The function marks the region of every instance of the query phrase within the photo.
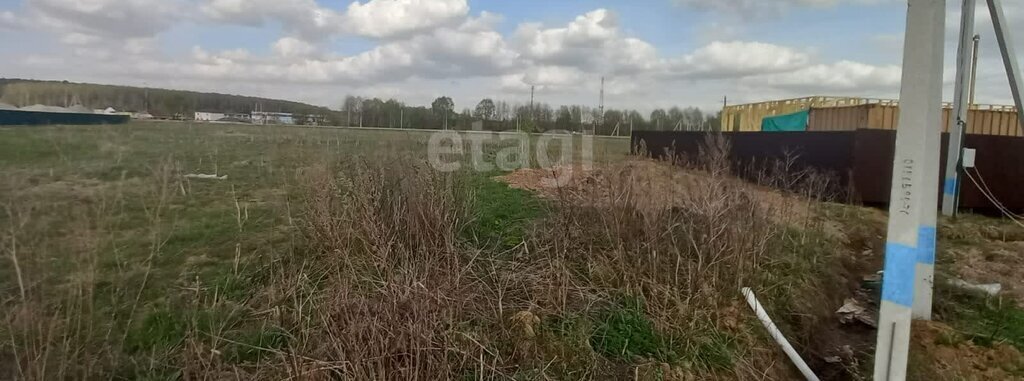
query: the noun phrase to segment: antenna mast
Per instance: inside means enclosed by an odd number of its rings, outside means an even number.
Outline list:
[[[599,102],[598,125],[603,127],[604,121],[604,89],[605,79],[602,75],[601,79],[600,94]],[[595,127],[594,135],[596,135],[597,128]]]
[[[530,107],[530,118],[531,122],[534,122],[535,111],[534,110],[534,94],[535,86],[531,84],[531,89],[530,104],[529,109]]]

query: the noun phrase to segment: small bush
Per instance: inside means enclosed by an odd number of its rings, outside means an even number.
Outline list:
[[[503,250],[511,249],[525,241],[529,225],[542,215],[545,207],[539,199],[528,191],[512,188],[505,184],[492,179],[486,175],[475,175],[470,181],[473,188],[473,216],[466,231],[469,239],[479,247]]]
[[[656,332],[651,321],[647,318],[640,303],[635,301],[630,301],[606,311],[597,318],[598,324],[593,334],[590,338],[590,344],[596,351],[606,356],[632,362],[636,357],[656,359],[665,362],[670,362],[675,360],[676,355],[665,340]]]

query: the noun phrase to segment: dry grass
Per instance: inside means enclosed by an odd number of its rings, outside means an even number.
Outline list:
[[[765,190],[736,180],[720,156],[693,165],[687,173],[667,165],[628,164],[589,179],[585,186],[560,189],[546,202],[525,201],[533,196],[498,186],[479,187],[490,178],[474,172],[438,173],[403,154],[386,153],[354,158],[338,138],[221,134],[190,130],[181,136],[147,135],[131,138],[105,132],[97,135],[95,150],[59,133],[43,140],[43,148],[23,154],[50,165],[49,172],[31,169],[0,184],[6,199],[4,246],[15,280],[4,284],[3,375],[25,379],[149,378],[236,379],[505,379],[739,378],[789,375],[749,327],[736,297],[739,286],[770,286],[783,296],[796,286],[763,275],[781,261],[778,255],[786,239],[805,239],[788,233],[777,208],[793,204],[780,194],[769,196],[786,202],[764,202]],[[506,208],[480,208],[481,199],[538,209],[515,223],[516,234],[500,235],[511,227]],[[132,138],[181,148],[175,155],[154,153],[137,166]],[[226,183],[191,181],[182,176],[193,172],[230,174]],[[242,139],[232,144],[256,145],[257,150],[207,144],[208,139]],[[653,180],[663,175],[671,181],[687,177],[686,187],[663,186]],[[500,244],[494,245],[476,233],[498,231]],[[103,181],[82,174],[99,173]]]
[[[141,129],[128,134],[98,133],[92,147],[60,134],[42,138],[42,145],[20,153],[37,165],[11,169],[12,176],[0,182],[4,205],[0,221],[6,280],[1,282],[0,379],[395,379],[658,379],[790,379],[794,374],[739,300],[738,287],[752,286],[793,342],[814,361],[833,343],[816,336],[849,290],[842,256],[849,255],[846,232],[830,224],[831,178],[778,166],[755,173],[761,184],[740,181],[725,159],[726,141],[709,140],[699,162],[665,163],[637,159],[601,166],[554,187],[528,187],[542,198],[491,181],[495,173],[439,173],[420,164],[422,143],[347,140],[339,133],[286,134],[273,131],[177,131],[170,135]],[[552,170],[525,170],[505,175],[504,179],[543,180],[571,167]],[[203,182],[182,177],[194,172],[229,174],[227,182]],[[139,161],[136,140],[147,140],[155,151]]]
[[[776,354],[762,351],[737,302],[739,286],[767,284],[762,274],[784,235],[769,205],[758,202],[759,189],[734,180],[719,160],[700,165],[701,179],[683,192],[664,193],[670,207],[651,208],[644,190],[628,177],[608,177],[588,187],[607,202],[581,205],[569,196],[556,199],[546,217],[534,223],[521,243],[501,252],[483,249],[465,234],[474,221],[466,173],[442,174],[414,166],[347,163],[310,169],[305,208],[298,219],[313,251],[280,259],[272,272],[274,279],[262,292],[258,307],[272,311],[272,322],[288,333],[287,347],[276,352],[280,366],[263,367],[256,375],[264,378],[419,379],[556,379],[647,377],[672,379],[705,378],[788,377],[788,369],[774,364]]]

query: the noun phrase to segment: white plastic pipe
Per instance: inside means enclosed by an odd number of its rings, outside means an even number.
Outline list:
[[[214,174],[187,174],[183,176],[186,178],[201,179],[205,179],[226,180],[228,175],[218,176]]]
[[[745,287],[740,290],[747,302],[754,311],[757,317],[761,322],[772,337],[778,344],[804,377],[807,381],[818,381],[819,379],[800,356],[772,321],[766,311],[758,301],[750,288]]]

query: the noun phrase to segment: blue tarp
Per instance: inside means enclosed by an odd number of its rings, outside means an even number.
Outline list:
[[[806,131],[809,117],[809,110],[804,110],[795,113],[765,117],[762,120],[761,130],[767,132],[790,131]]]

